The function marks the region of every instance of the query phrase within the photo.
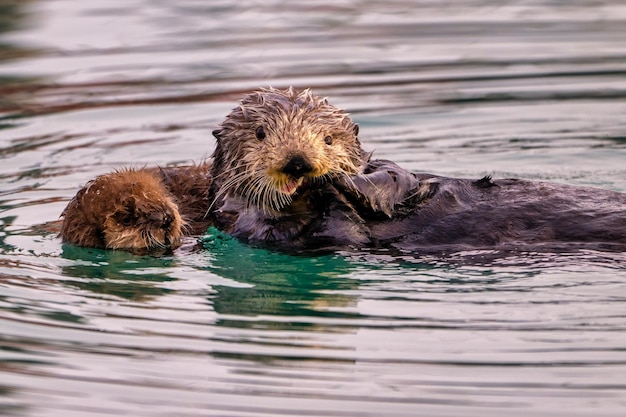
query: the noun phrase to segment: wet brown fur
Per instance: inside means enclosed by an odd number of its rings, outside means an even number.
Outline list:
[[[60,231],[60,235],[64,242],[86,247],[126,250],[138,254],[163,252],[180,247],[183,234],[199,234],[209,226],[205,217],[207,205],[206,197],[210,183],[208,175],[210,164],[206,163],[187,167],[173,168],[161,168],[123,169],[100,176],[86,184],[68,204],[62,214],[64,218]]]

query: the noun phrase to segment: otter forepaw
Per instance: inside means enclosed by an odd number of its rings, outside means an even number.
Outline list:
[[[406,198],[410,196],[410,192],[419,186],[419,182],[414,174],[401,168],[393,162],[384,160],[375,160],[370,162],[362,174],[356,176],[343,178],[338,184],[348,195],[356,198],[357,202],[375,213],[382,213],[388,217],[392,217],[396,207],[406,200]]]

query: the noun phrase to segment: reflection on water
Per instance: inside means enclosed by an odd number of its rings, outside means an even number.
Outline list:
[[[212,272],[247,286],[218,286],[214,288],[216,292],[212,298],[213,306],[216,312],[225,315],[234,315],[227,322],[226,326],[259,326],[258,322],[242,322],[238,324],[232,321],[239,316],[281,315],[287,316],[322,316],[341,317],[338,311],[331,312],[323,311],[327,308],[346,308],[356,302],[356,297],[343,295],[342,292],[358,288],[358,281],[350,278],[350,272],[356,268],[347,259],[338,256],[298,257],[270,251],[248,247],[212,229],[203,240],[203,246],[210,259],[206,260]],[[298,324],[288,322],[284,325],[292,326]]]
[[[62,245],[56,237],[58,215],[79,187],[92,177],[120,165],[175,164],[206,158],[214,147],[210,133],[243,93],[263,85],[308,87],[348,110],[360,125],[363,147],[408,168],[452,176],[511,176],[597,186],[626,192],[626,7],[618,0],[458,1],[226,2],[0,0],[0,376],[0,414],[11,416],[417,416],[572,416],[622,416],[626,408],[625,255],[596,253],[506,255],[485,251],[430,258],[375,252],[296,256],[251,248],[212,230],[170,256],[155,258]]]

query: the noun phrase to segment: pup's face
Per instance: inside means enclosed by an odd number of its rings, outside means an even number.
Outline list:
[[[122,249],[137,254],[157,253],[175,249],[181,245],[182,227],[182,220],[174,203],[160,195],[154,196],[147,194],[139,195],[133,194],[115,203],[113,212],[109,214],[104,222],[103,233],[106,247],[110,249]]]

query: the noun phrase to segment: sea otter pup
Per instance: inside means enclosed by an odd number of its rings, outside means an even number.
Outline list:
[[[193,166],[174,168],[160,168],[124,169],[100,176],[86,184],[68,204],[62,214],[64,218],[60,232],[63,241],[80,246],[99,248],[126,250],[136,254],[158,253],[177,248],[181,245],[181,237],[185,234],[200,234],[211,224],[204,217],[207,207],[207,195],[210,184],[209,162]]]
[[[147,206],[156,212],[170,212],[177,205],[183,219],[165,226],[157,222],[153,229],[168,230],[166,234],[150,232],[151,239],[137,238],[124,245],[111,245],[108,237],[127,232],[140,236],[141,227],[100,219],[105,244],[101,246],[134,250],[167,245],[175,248],[187,222],[189,233],[198,233],[210,224],[246,242],[289,251],[381,247],[421,253],[437,253],[479,248],[515,250],[569,250],[582,248],[626,251],[626,194],[601,190],[518,180],[493,180],[487,177],[479,180],[457,179],[408,172],[390,161],[374,160],[362,148],[358,138],[358,128],[345,112],[308,91],[264,89],[246,96],[213,133],[218,142],[211,162],[202,166],[210,172],[205,175],[187,167],[169,169],[169,176],[178,178],[174,182],[157,169],[142,169],[160,180],[160,185],[146,184],[146,188],[160,193],[161,207]],[[90,211],[90,200],[80,199],[82,190],[64,212],[65,223],[73,224],[80,211]],[[68,242],[89,246],[92,242],[75,239],[80,229],[64,227],[63,238]],[[128,184],[120,182],[113,194],[125,195]],[[107,211],[113,213],[119,197],[108,199]],[[82,207],[70,210],[77,200],[85,201]],[[124,215],[108,216],[116,221]],[[193,201],[194,210],[187,209]]]

